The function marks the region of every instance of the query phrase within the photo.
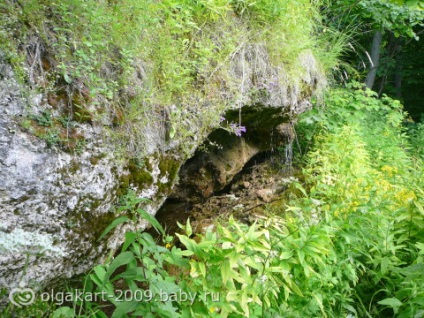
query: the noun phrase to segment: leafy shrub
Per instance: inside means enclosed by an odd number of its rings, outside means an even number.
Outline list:
[[[307,156],[308,168],[303,172],[308,176],[313,176],[306,186],[310,190],[308,196],[319,199],[321,203],[319,208],[332,218],[332,223],[337,224],[343,230],[338,235],[340,239],[338,246],[352,255],[348,256],[357,262],[361,270],[357,273],[360,279],[355,287],[355,296],[358,304],[356,310],[359,316],[371,315],[377,317],[393,314],[400,317],[421,316],[423,311],[422,259],[419,257],[424,226],[423,217],[422,164],[421,159],[414,157],[402,124],[405,116],[398,102],[384,96],[380,101],[371,91],[362,91],[358,85],[354,84],[345,89],[336,89],[329,93],[326,112],[320,111],[305,116],[303,125],[315,124],[321,132],[315,139],[315,147]],[[411,279],[421,277],[413,283]]]

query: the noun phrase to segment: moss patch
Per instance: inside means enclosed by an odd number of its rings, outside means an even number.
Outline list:
[[[173,181],[177,175],[178,173],[179,168],[181,165],[181,163],[175,159],[171,157],[163,156],[160,160],[159,162],[160,176],[161,177],[168,175],[170,180]]]
[[[76,236],[80,235],[84,237],[88,235],[90,240],[93,244],[98,245],[97,241],[100,236],[103,232],[116,218],[116,214],[112,212],[109,212],[98,215],[94,215],[90,212],[86,212],[82,210],[74,211],[73,217],[70,218],[68,222],[68,227],[72,229]],[[103,202],[99,202],[93,201],[90,209],[94,210],[96,205],[98,206]]]
[[[162,194],[168,193],[170,190],[178,174],[179,169],[181,165],[181,163],[173,158],[171,157],[164,156],[160,158],[159,165],[160,172],[158,185],[159,191]],[[167,177],[168,181],[163,183],[159,181],[163,177]]]
[[[149,164],[147,159],[143,161],[142,161],[138,159],[130,159],[128,168],[130,172],[129,177],[129,179],[130,183],[134,183],[137,186],[141,188],[148,186],[149,186],[154,182],[153,178],[151,174],[148,170],[150,164]]]

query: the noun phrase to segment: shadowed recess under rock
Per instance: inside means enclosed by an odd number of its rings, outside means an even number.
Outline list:
[[[207,227],[211,226],[216,218],[227,218],[231,215],[249,224],[262,215],[266,204],[279,200],[281,193],[287,188],[281,180],[293,174],[293,166],[287,160],[284,150],[262,151],[251,158],[223,189],[214,193],[210,197],[206,198],[201,194],[193,192],[189,197],[181,197],[178,190],[186,186],[181,180],[178,188],[172,193],[159,210],[156,217],[168,233],[173,234],[179,231],[177,223],[185,224],[189,218],[195,233],[203,233]],[[154,235],[156,230],[150,228],[149,232]]]
[[[240,137],[223,129],[218,129],[211,133],[204,144],[198,148],[194,156],[183,165],[179,174],[180,180],[173,193],[172,197],[182,200],[193,197],[195,201],[207,198],[222,190],[225,186],[229,184],[235,175],[240,172],[249,160],[259,153],[291,144],[294,137],[293,120],[279,108],[254,106],[250,107],[245,106],[238,111],[234,110],[227,112],[225,119],[230,122],[234,122],[241,117],[241,123],[248,131]]]

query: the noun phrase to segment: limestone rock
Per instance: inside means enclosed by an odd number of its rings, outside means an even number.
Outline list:
[[[267,203],[271,202],[273,193],[273,190],[271,189],[261,189],[256,191],[256,195],[263,201]]]
[[[284,70],[272,65],[268,56],[260,45],[248,44],[243,54],[236,53],[227,66],[229,74],[235,81],[228,86],[236,87],[242,75],[246,79],[240,95],[225,112],[227,120],[237,122],[241,115],[248,132],[240,138],[205,120],[211,111],[207,100],[194,100],[180,107],[162,105],[148,119],[134,118],[133,127],[125,127],[134,131],[125,145],[136,158],[119,156],[120,141],[112,138],[108,133],[120,119],[119,113],[111,114],[104,112],[101,118],[91,118],[75,124],[73,134],[85,142],[75,151],[66,151],[54,144],[58,134],[52,129],[45,129],[46,135],[37,134],[38,127],[31,127],[31,115],[36,114],[40,120],[50,120],[45,110],[55,114],[64,102],[57,96],[45,96],[28,84],[18,84],[12,68],[5,60],[0,51],[0,181],[0,287],[14,288],[22,281],[30,286],[41,287],[56,281],[88,270],[122,243],[125,231],[146,228],[146,222],[118,226],[105,240],[98,241],[100,234],[117,216],[110,210],[124,190],[132,189],[137,196],[151,199],[143,208],[153,215],[172,191],[182,164],[186,163],[180,174],[180,186],[174,193],[184,196],[191,191],[200,192],[204,198],[223,189],[253,156],[289,139],[291,130],[279,126],[310,107],[310,94],[319,84],[319,73],[311,53],[304,56],[305,72],[302,82],[290,87],[284,79]],[[223,148],[208,147],[207,152],[194,152],[207,138]],[[172,117],[186,130],[177,131],[175,136],[169,135]],[[143,70],[143,81],[150,75]],[[302,92],[299,87],[308,87],[308,92]]]

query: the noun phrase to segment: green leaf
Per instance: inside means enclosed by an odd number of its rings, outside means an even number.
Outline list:
[[[126,232],[125,235],[125,240],[122,249],[123,253],[124,252],[127,250],[130,245],[134,243],[137,237],[137,233],[133,232]]]
[[[191,236],[193,232],[192,233],[192,228],[190,223],[190,219],[188,217],[186,224],[186,234],[189,238]]]
[[[419,212],[423,215],[424,215],[424,210],[423,206],[419,203],[420,202],[414,201],[414,205],[417,207]]]
[[[244,288],[244,290],[242,292],[241,298],[240,305],[246,317],[247,317],[251,316],[249,314],[248,297],[248,293],[249,289],[248,288]]]
[[[104,280],[105,274],[106,276],[106,271],[102,265],[99,265],[95,267],[94,268],[95,275],[92,275],[93,281],[99,286],[101,286]]]
[[[146,220],[157,230],[164,236],[165,236],[165,232],[163,228],[154,216],[151,215],[144,210],[142,209],[136,209],[137,213],[139,213],[142,218]]]
[[[66,83],[71,84],[73,81],[71,77],[66,73],[64,75],[64,79]]]
[[[279,257],[280,260],[285,260],[289,259],[293,257],[293,252],[291,251],[285,251],[281,252],[281,253]]]
[[[204,263],[203,262],[199,262],[198,264],[200,272],[204,278],[205,276],[206,278],[206,268]]]
[[[419,242],[414,245],[421,251],[418,253],[423,254],[424,254],[424,243],[421,243]]]
[[[318,293],[313,293],[313,297],[314,297],[323,315],[323,317],[326,317],[325,310],[323,304],[323,302],[322,295]]]
[[[199,251],[197,244],[194,240],[188,238],[187,236],[176,233],[176,235],[179,239],[181,243],[185,245],[187,249],[192,251],[194,254],[198,255]]]
[[[130,280],[130,282],[139,281],[145,281],[145,269],[141,267],[137,267],[137,268],[128,269],[124,272],[121,274],[117,275],[114,279],[114,280],[122,278],[128,280]]]
[[[118,225],[126,222],[131,220],[129,218],[125,216],[122,216],[117,218],[106,228],[98,239],[97,241],[99,241],[113,229],[118,226]]]
[[[396,315],[399,309],[402,305],[402,303],[399,299],[395,298],[386,298],[386,299],[379,301],[378,304],[388,306],[392,308]]]
[[[114,318],[118,318],[125,317],[125,313],[126,314],[135,310],[137,307],[138,302],[136,301],[124,301],[120,302],[117,302],[116,304],[116,308],[111,317]]]
[[[71,318],[75,317],[75,314],[74,309],[73,309],[69,307],[65,306],[59,308],[54,311],[51,317],[54,318]]]
[[[172,253],[177,256],[192,256],[194,254],[193,251],[188,250],[184,250],[178,249],[174,247],[172,250]]]
[[[109,266],[105,275],[104,274],[103,283],[104,285],[110,277],[114,272],[119,267],[127,264],[134,260],[135,260],[134,256],[132,252],[127,251],[118,255],[112,262]]]
[[[170,139],[173,139],[175,137],[176,131],[176,130],[173,124],[172,123],[169,131],[169,135]]]
[[[228,260],[225,260],[222,265],[221,268],[221,273],[224,286],[228,280],[231,279],[233,272],[231,268],[230,264]]]
[[[176,294],[180,292],[181,292],[181,288],[179,286],[172,282],[168,281],[155,281],[157,282],[152,282],[150,286],[151,290],[156,293],[164,293],[168,294],[168,295],[172,293]]]
[[[390,262],[390,259],[386,256],[381,259],[381,274],[384,275],[387,273],[388,266]]]
[[[303,293],[302,292],[295,282],[293,282],[290,286],[290,287],[294,293],[296,293],[298,296],[303,297],[304,297]]]

